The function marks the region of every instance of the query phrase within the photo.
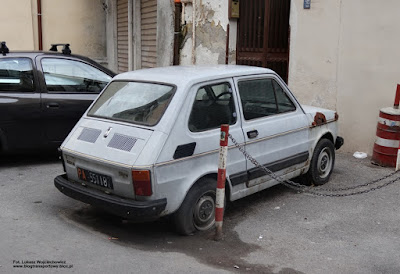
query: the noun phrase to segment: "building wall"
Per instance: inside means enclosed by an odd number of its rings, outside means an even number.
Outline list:
[[[105,59],[106,55],[106,16],[102,0],[72,0],[66,1],[56,0],[42,0],[43,41],[43,48],[47,50],[52,43],[70,43],[72,52],[77,54],[81,54],[96,59]]]
[[[41,0],[42,6],[43,50],[48,50],[51,43],[71,43],[71,48],[73,53],[85,55],[94,59],[101,61],[106,61],[106,33],[105,12],[103,9],[103,0],[71,0],[67,1],[59,0]],[[37,0],[2,0],[2,7],[0,10],[0,21],[2,25],[0,29],[0,41],[6,41],[11,50],[38,50],[38,37]]]
[[[23,49],[34,50],[34,39],[33,26],[32,15],[33,17],[31,1],[21,0],[2,0],[0,11],[0,21],[1,25],[0,32],[0,41],[5,41],[10,49],[11,50],[25,50]]]
[[[372,154],[372,149],[376,134],[376,126],[380,108],[393,105],[396,87],[400,82],[399,71],[400,56],[398,52],[400,22],[397,18],[397,12],[400,8],[400,2],[395,0],[389,0],[384,3],[372,0],[311,1],[311,10],[303,10],[303,0],[292,0],[291,21],[292,30],[289,81],[289,85],[302,103],[337,109],[340,117],[340,133],[345,139],[343,150],[348,152],[363,151]]]
[[[376,135],[376,126],[380,108],[392,106],[397,83],[400,83],[399,74],[400,55],[398,51],[400,22],[397,18],[397,14],[400,9],[400,0],[387,0],[384,4],[375,0],[347,0],[327,1],[311,0],[311,9],[303,9],[303,0],[291,0],[290,24],[291,28],[289,71],[289,86],[301,103],[321,107],[337,110],[339,114],[339,132],[345,139],[345,144],[342,150],[347,152],[362,151],[371,154]],[[220,64],[225,63],[227,24],[230,23],[229,62],[235,64],[237,20],[228,20],[228,1],[193,0],[196,8],[195,22],[196,26],[196,38],[195,47],[192,46],[192,4],[188,3],[185,7],[186,34],[181,53],[181,64]],[[196,58],[191,58],[194,52]]]

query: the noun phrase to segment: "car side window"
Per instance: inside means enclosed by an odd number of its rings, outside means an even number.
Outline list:
[[[34,85],[33,68],[31,59],[27,58],[4,58],[0,60],[0,91],[9,92],[30,92],[34,91]]]
[[[107,84],[111,80],[110,76],[98,69],[85,63],[73,60],[52,58],[43,58],[41,62],[45,79],[47,90],[51,92],[67,92],[90,93],[99,93]]]
[[[239,92],[245,120],[250,120],[295,110],[295,106],[279,84],[275,80],[268,78],[263,79],[245,80],[238,82]]]
[[[193,132],[199,132],[220,127],[221,124],[227,124],[231,125],[236,123],[236,114],[231,87],[229,83],[220,83],[218,84],[207,85],[198,89],[189,119],[189,130]]]

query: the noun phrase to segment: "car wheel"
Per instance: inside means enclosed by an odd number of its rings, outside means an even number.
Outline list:
[[[328,182],[330,176],[333,170],[335,159],[335,152],[333,143],[327,139],[321,139],[317,144],[314,150],[311,162],[309,171],[306,175],[307,180],[311,183],[315,185],[322,185]]]
[[[183,235],[189,235],[193,234],[197,231],[206,231],[215,225],[215,209],[216,187],[216,180],[210,178],[206,178],[198,182],[191,188],[178,211],[174,215],[173,217],[177,232]]]

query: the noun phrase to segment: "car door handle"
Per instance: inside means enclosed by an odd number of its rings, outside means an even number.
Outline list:
[[[51,109],[55,108],[59,108],[59,104],[57,103],[50,103],[45,106],[48,108],[53,108]]]
[[[256,138],[258,135],[258,131],[256,130],[251,131],[247,132],[247,135],[249,139]]]

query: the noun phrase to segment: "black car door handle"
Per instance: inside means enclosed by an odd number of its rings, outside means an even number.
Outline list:
[[[258,131],[256,130],[251,131],[247,132],[247,135],[249,139],[256,138],[258,135]]]
[[[55,108],[59,108],[59,104],[57,103],[49,103],[49,105],[48,103],[46,107],[49,108],[53,108],[51,109]]]

